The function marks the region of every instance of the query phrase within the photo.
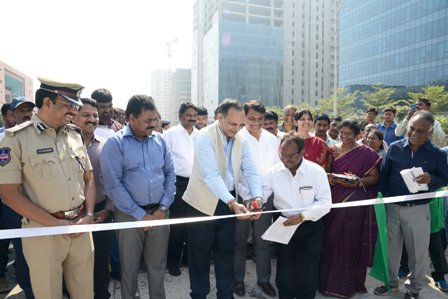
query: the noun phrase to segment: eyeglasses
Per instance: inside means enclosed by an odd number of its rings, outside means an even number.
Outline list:
[[[79,110],[80,108],[80,106],[76,104],[71,103],[67,103],[67,102],[56,99],[55,101],[60,103],[66,108],[70,109],[74,109]]]

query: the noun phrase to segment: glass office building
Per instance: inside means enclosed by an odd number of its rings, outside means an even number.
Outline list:
[[[339,86],[344,87],[355,85],[370,85],[378,83],[389,86],[400,86],[409,88],[432,84],[447,84],[448,80],[448,0],[345,0],[341,11],[340,30],[340,75]]]
[[[282,102],[281,87],[282,89],[283,41],[282,27],[278,27],[238,22],[225,21],[221,21],[220,27],[219,60],[219,99],[230,98],[238,99],[244,102],[253,99],[263,100],[264,104],[270,106],[280,106]]]
[[[282,105],[283,47],[283,31],[282,27],[283,17],[283,0],[196,0],[194,7],[193,24],[193,55],[191,82],[192,82],[191,94],[193,102],[205,107],[210,111],[214,111],[218,104],[226,98],[234,98],[245,102],[252,99],[262,100],[266,106]]]
[[[33,80],[29,77],[23,73],[2,61],[0,61],[0,107],[4,103],[8,103],[12,101],[15,97],[25,96],[30,99],[34,99],[33,86]]]

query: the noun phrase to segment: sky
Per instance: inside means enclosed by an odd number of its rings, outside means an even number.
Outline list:
[[[110,89],[114,99],[114,106],[124,108],[129,98],[135,94],[151,94],[151,73],[153,69],[184,68],[191,68],[192,28],[192,12],[194,0],[128,0],[124,1],[112,0],[71,0],[9,0],[0,2],[0,8],[2,24],[0,48],[0,60],[34,79],[34,88],[38,89],[39,83],[36,77],[41,76],[59,81],[74,82],[85,86],[82,96],[89,97],[92,91],[98,88]],[[167,56],[167,44],[173,40],[171,63]]]

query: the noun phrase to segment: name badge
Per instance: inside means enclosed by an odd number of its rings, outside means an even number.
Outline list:
[[[52,148],[42,148],[44,149],[39,149],[35,150],[37,151],[37,154],[42,154],[51,153],[55,150]]]

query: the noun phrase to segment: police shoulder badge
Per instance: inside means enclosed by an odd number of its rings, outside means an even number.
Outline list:
[[[0,166],[2,166],[2,167],[8,164],[11,160],[11,149],[8,147],[3,147],[1,148],[0,149]]]

